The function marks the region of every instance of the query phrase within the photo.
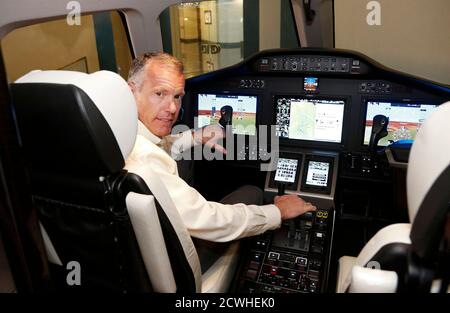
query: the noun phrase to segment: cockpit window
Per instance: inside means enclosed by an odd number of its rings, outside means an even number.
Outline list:
[[[70,70],[90,73],[100,70],[108,70],[116,72],[126,79],[132,58],[128,42],[127,34],[119,12],[113,11],[81,16],[80,20],[70,22],[66,18],[32,25],[16,29],[10,33],[1,40],[1,50],[5,64],[8,82],[12,82],[32,70],[38,69],[45,70]]]
[[[262,50],[278,48],[294,48],[299,46],[290,0],[215,0],[213,1],[187,2],[171,6],[160,15],[160,19],[164,51],[172,54],[182,60],[185,66],[185,77],[191,77],[235,64],[254,53]]]

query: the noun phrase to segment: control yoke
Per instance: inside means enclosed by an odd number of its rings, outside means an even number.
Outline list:
[[[285,184],[279,183],[278,184],[278,196],[281,196],[285,194]]]
[[[226,105],[221,107],[220,112],[221,116],[218,123],[224,128],[227,134],[231,134],[231,129],[233,112],[233,108],[228,105]],[[224,138],[223,141],[223,145],[226,146],[226,138]]]
[[[387,129],[389,122],[389,118],[383,115],[377,115],[373,118],[373,122],[372,129],[369,144],[369,150],[374,157],[377,153],[377,148],[379,140],[386,136],[387,136],[388,132]]]
[[[231,106],[227,105],[225,106],[223,106],[220,110],[221,117],[219,121],[219,123],[222,127],[226,128],[227,125],[232,125],[233,108]]]

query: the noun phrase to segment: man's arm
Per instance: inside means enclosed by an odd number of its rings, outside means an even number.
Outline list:
[[[168,191],[172,200],[177,208],[188,230],[193,237],[211,241],[224,242],[260,234],[266,231],[278,228],[281,224],[281,220],[291,218],[315,209],[311,204],[306,203],[295,195],[286,195],[277,197],[274,204],[260,206],[240,204],[229,205],[208,201],[198,192],[177,175],[177,166],[175,161],[168,155],[142,137],[138,136],[135,148],[127,161],[127,169],[131,172],[145,165],[149,165]],[[213,178],[210,183],[214,184]]]
[[[190,234],[194,237],[211,241],[224,242],[259,234],[271,229],[279,228],[281,221],[280,211],[274,204],[262,206],[241,204],[229,205],[208,201],[198,192],[177,175],[177,166],[175,161],[166,153],[159,148],[138,136],[135,148],[127,160],[127,171],[139,173],[139,169],[149,165],[154,173],[168,191]]]

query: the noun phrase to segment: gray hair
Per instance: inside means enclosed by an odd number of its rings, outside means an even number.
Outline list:
[[[128,78],[128,82],[134,84],[140,90],[143,81],[144,75],[144,67],[152,61],[160,62],[165,65],[182,74],[184,69],[182,62],[175,57],[167,53],[163,52],[148,52],[138,56],[133,60],[129,70]]]

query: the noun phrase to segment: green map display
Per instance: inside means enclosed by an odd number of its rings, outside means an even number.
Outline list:
[[[341,143],[344,108],[345,104],[343,100],[330,100],[313,98],[309,99],[289,97],[279,97],[276,101],[277,106],[276,111],[276,118],[277,136],[292,139],[331,142]]]

